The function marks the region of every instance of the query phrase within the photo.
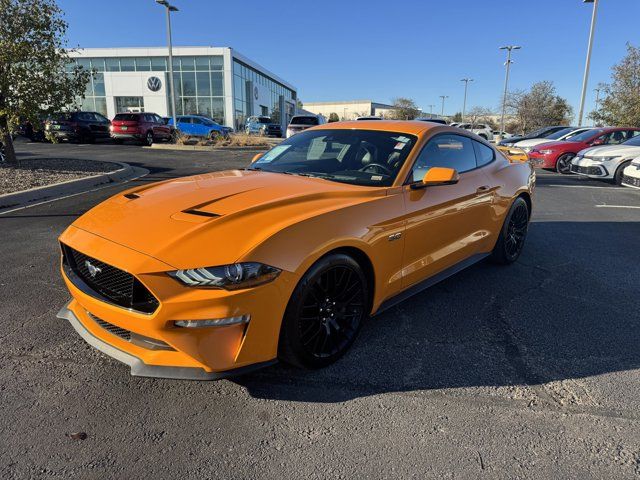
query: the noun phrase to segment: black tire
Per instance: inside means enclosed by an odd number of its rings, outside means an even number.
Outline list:
[[[362,322],[368,313],[369,291],[366,279],[362,270],[354,259],[344,254],[331,254],[321,259],[311,267],[297,285],[286,308],[279,339],[279,358],[287,363],[304,368],[319,368],[329,365],[341,357],[349,348],[359,332]]]
[[[561,155],[557,160],[556,165],[556,172],[562,174],[568,174],[572,172],[570,170],[571,166],[571,160],[576,156],[571,153]]]
[[[151,146],[152,145],[154,140],[152,131],[148,131],[145,136],[144,143],[144,145],[149,146]]]
[[[122,145],[123,141],[124,140],[120,139],[113,138],[112,141],[112,143],[118,145]]]
[[[529,209],[527,203],[522,197],[517,197],[513,203],[506,217],[495,246],[491,254],[491,258],[495,263],[504,264],[510,264],[516,261],[520,255],[524,246],[528,230],[529,218]]]
[[[624,169],[631,164],[631,160],[626,162],[622,163],[617,169],[615,173],[613,181],[616,185],[620,186],[622,185],[623,173]]]

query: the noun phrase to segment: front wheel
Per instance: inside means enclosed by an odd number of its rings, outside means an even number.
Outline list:
[[[506,217],[495,246],[490,256],[494,262],[502,264],[510,264],[516,261],[522,252],[528,231],[529,217],[529,209],[527,203],[522,197],[518,197],[513,203]]]
[[[575,158],[573,154],[567,153],[569,154],[564,154],[559,157],[556,163],[556,169],[557,173],[564,174],[569,174],[570,172],[572,159]]]
[[[356,338],[362,322],[367,314],[369,292],[366,280],[362,270],[356,261],[344,254],[332,254],[321,259],[309,269],[297,286],[286,309],[281,330],[279,346],[279,357],[288,363],[305,368],[319,368],[330,364],[342,356],[348,349]]]
[[[151,146],[153,143],[154,138],[153,137],[153,133],[150,131],[146,133],[145,140],[144,142],[146,146]]]
[[[624,177],[623,172],[627,166],[628,166],[632,163],[629,161],[620,165],[617,169],[615,173],[614,178],[613,180],[616,185],[620,186],[622,185],[623,175]]]

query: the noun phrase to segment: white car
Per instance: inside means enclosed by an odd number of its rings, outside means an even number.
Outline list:
[[[491,133],[495,136],[493,137],[499,136],[503,139],[508,139],[513,137],[515,135],[507,132],[501,132],[497,130],[495,130]]]
[[[638,157],[629,164],[623,171],[622,185],[627,186],[633,188],[640,189],[640,157]]]
[[[492,129],[488,126],[484,124],[477,124],[464,123],[456,126],[460,128],[471,131],[473,133],[483,138],[488,141],[493,141],[494,140]]]
[[[518,141],[513,146],[521,149],[528,153],[536,146],[546,142],[558,140],[558,141],[569,140],[574,136],[578,134],[593,129],[590,127],[567,127],[556,132],[544,138],[534,138]]]
[[[632,160],[640,156],[640,135],[637,135],[621,144],[592,147],[580,151],[574,158],[571,163],[571,172],[592,178],[611,180],[618,185],[622,184],[623,172],[626,167],[630,165]]]

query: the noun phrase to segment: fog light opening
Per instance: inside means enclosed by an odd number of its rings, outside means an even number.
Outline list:
[[[248,324],[251,318],[249,314],[239,316],[220,318],[216,319],[196,320],[184,320],[174,321],[174,326],[181,328],[192,328],[215,327]]]

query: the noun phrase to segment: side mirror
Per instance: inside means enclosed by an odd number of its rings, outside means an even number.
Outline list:
[[[168,118],[163,118],[162,121],[163,124],[167,125],[169,123],[170,119]]]
[[[252,158],[251,163],[253,163],[259,159],[263,154],[262,153],[258,153]]]
[[[456,170],[454,169],[443,167],[432,167],[427,171],[422,180],[422,181],[411,184],[411,189],[422,189],[430,186],[447,185],[456,184],[459,180],[459,176]]]
[[[604,140],[599,138],[594,140],[590,143],[591,146],[595,146],[602,145],[604,144]]]

